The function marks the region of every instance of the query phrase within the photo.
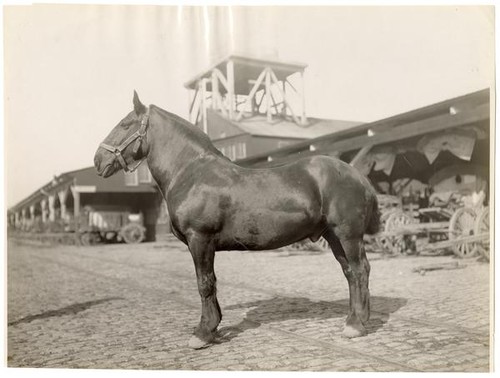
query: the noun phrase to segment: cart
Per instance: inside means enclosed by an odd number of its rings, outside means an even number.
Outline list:
[[[143,224],[143,218],[142,214],[134,214],[129,211],[105,210],[101,210],[86,208],[81,217],[77,228],[81,245],[94,245],[101,242],[119,242],[123,241],[130,244],[141,243],[145,238],[145,228]]]
[[[382,246],[382,252],[393,254],[416,254],[424,252],[434,252],[444,249],[451,249],[458,257],[463,258],[475,257],[480,253],[489,260],[489,207],[459,207],[454,210],[449,208],[431,207],[417,210],[420,216],[416,218],[401,210],[394,211],[387,217],[382,232],[377,235],[377,244]],[[426,222],[420,222],[423,218]]]

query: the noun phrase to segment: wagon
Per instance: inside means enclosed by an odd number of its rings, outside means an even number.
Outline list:
[[[93,245],[103,241],[109,242],[118,241],[123,241],[127,243],[141,243],[145,238],[145,228],[143,224],[143,218],[142,214],[136,214],[129,211],[107,210],[100,210],[87,208],[81,217],[78,229],[79,238],[82,245]]]
[[[475,257],[480,253],[489,260],[489,207],[469,207],[463,206],[455,209],[436,207],[418,209],[419,218],[415,218],[411,214],[400,209],[390,212],[387,216],[382,232],[377,235],[376,242],[381,248],[383,252],[394,254],[407,253],[419,253],[424,251],[433,252],[438,250],[450,248],[459,258]]]

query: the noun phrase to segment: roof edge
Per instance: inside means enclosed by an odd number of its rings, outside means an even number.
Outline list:
[[[222,59],[216,60],[208,66],[209,68],[203,70],[199,73],[193,76],[183,84],[186,89],[193,89],[194,84],[209,73],[215,68],[221,64],[230,60],[237,60],[241,62],[245,61],[250,61],[254,63],[259,63],[277,66],[286,66],[292,68],[296,68],[298,71],[303,70],[309,66],[305,63],[295,62],[289,62],[281,61],[277,59],[269,59],[257,57],[250,54],[246,54],[239,52],[233,52],[223,57]]]

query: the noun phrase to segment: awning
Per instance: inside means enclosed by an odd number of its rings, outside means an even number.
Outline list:
[[[470,161],[473,152],[476,139],[476,133],[472,130],[452,130],[454,131],[440,133],[436,135],[424,135],[417,145],[417,150],[424,154],[431,164],[434,162],[441,151],[449,151],[454,155],[463,160]]]

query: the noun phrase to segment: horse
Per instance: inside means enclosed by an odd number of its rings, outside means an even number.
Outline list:
[[[216,251],[251,250],[266,250],[279,248],[308,238],[315,242],[322,236],[326,239],[348,282],[350,305],[343,332],[343,337],[352,338],[367,334],[365,325],[370,315],[369,273],[370,265],[365,254],[363,234],[376,234],[380,225],[380,215],[375,191],[367,178],[349,164],[333,157],[316,155],[271,168],[248,168],[237,165],[224,156],[199,128],[180,117],[154,105],[144,106],[134,90],[133,103],[134,109],[117,124],[99,146],[95,154],[94,163],[98,176],[109,177],[120,170],[133,171],[143,160],[147,160],[148,167],[166,202],[173,234],[187,246],[194,262],[199,294],[201,298],[201,319],[188,343],[189,347],[196,349],[203,348],[216,341],[217,328],[223,316],[217,297],[214,261]]]

